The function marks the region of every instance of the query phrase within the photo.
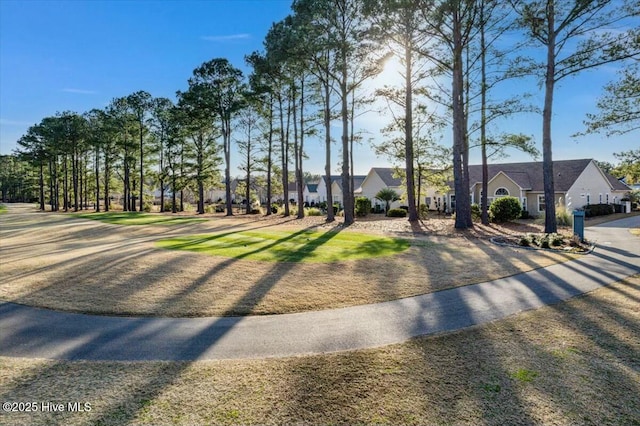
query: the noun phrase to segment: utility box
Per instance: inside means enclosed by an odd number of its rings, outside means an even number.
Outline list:
[[[573,212],[573,234],[578,236],[580,238],[580,242],[584,240],[584,229],[585,211],[575,210]]]

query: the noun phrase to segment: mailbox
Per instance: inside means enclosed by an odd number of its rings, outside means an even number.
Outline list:
[[[582,242],[584,239],[584,226],[585,212],[580,210],[573,210],[573,234],[578,236]]]

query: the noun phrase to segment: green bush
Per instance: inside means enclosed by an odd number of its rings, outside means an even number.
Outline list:
[[[427,205],[425,204],[420,204],[418,213],[421,220],[426,220],[428,217],[429,209]]]
[[[614,213],[613,205],[605,204],[590,204],[592,205],[587,205],[584,209],[586,217],[590,217],[606,215]]]
[[[489,210],[491,217],[492,222],[508,222],[517,219],[521,215],[522,207],[519,200],[514,197],[507,196],[505,197],[501,197],[497,199],[490,205]]]
[[[561,246],[564,242],[564,238],[562,235],[555,233],[554,233],[550,235],[551,245],[552,246]]]
[[[543,248],[549,249],[550,247],[550,241],[549,234],[544,234],[541,240],[540,241],[540,247]]]
[[[152,211],[152,203],[148,202],[145,202],[143,205],[143,211],[148,213]]]
[[[313,208],[310,208],[306,209],[305,214],[307,216],[322,216],[322,213],[320,209],[312,207]]]
[[[355,213],[357,217],[364,217],[368,215],[371,210],[371,205],[372,207],[371,201],[366,197],[357,197],[355,200]]]
[[[395,209],[391,209],[387,212],[387,216],[390,217],[406,217],[407,215],[407,211],[403,209],[397,208],[393,208]]]
[[[471,204],[471,210],[472,220],[475,221],[480,221],[481,219],[481,209],[479,204],[475,203]]]

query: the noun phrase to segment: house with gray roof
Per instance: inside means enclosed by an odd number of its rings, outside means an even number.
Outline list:
[[[317,189],[318,202],[330,201],[327,198],[327,189],[328,185],[331,185],[332,197],[333,198],[332,202],[343,204],[342,179],[342,175],[332,175],[329,180],[326,176],[322,176],[322,178],[318,184]],[[356,190],[360,187],[366,176],[362,175],[353,175],[354,187]]]
[[[553,167],[555,192],[554,201],[557,205],[563,205],[570,211],[581,208],[589,204],[617,204],[630,191],[629,187],[611,175],[601,170],[593,159],[553,161]],[[525,209],[532,215],[536,216],[544,212],[545,208],[544,186],[542,162],[525,162],[521,163],[488,164],[488,197],[489,203],[498,197],[511,196],[518,198]],[[471,198],[472,203],[480,203],[482,188],[482,165],[471,165],[469,169]],[[455,205],[455,195],[452,191],[447,194],[448,207],[452,209]]]
[[[397,208],[403,203],[402,199],[406,191],[401,178],[398,173],[399,169],[391,168],[381,168],[377,167],[371,169],[355,192],[355,196],[363,196],[371,200],[373,207],[379,206],[383,206],[385,203],[375,198],[376,194],[382,189],[387,188],[391,189],[398,193],[401,199],[392,203],[390,208]]]

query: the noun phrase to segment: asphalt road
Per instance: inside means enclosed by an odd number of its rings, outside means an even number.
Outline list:
[[[0,302],[0,356],[77,360],[174,360],[231,359],[280,357],[331,352],[381,346],[402,342],[416,336],[448,332],[506,317],[524,311],[559,302],[612,283],[631,275],[640,273],[640,239],[631,235],[627,228],[640,226],[640,215],[586,229],[586,238],[596,242],[596,249],[590,254],[573,261],[497,280],[389,302],[338,309],[294,314],[245,317],[201,318],[138,318],[95,316],[57,312]]]

